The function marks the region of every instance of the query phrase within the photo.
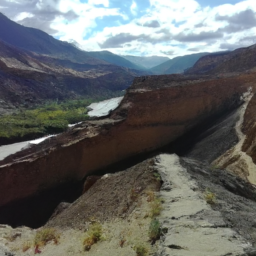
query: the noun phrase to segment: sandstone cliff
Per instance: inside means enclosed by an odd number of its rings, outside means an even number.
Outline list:
[[[0,173],[1,180],[0,195],[0,206],[11,202],[34,195],[65,183],[81,180],[88,174],[114,163],[141,153],[148,152],[168,144],[176,139],[197,125],[221,114],[237,107],[241,104],[241,96],[251,85],[255,77],[255,73],[230,76],[217,79],[209,77],[189,78],[177,75],[144,77],[137,78],[127,93],[118,109],[112,113],[110,118],[86,122],[62,135],[47,141],[41,146],[36,146],[1,162]]]

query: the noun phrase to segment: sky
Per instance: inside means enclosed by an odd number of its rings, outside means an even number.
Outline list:
[[[251,45],[256,43],[256,7],[255,0],[248,0],[242,1],[234,0],[136,0],[0,0],[0,11],[10,19],[22,25],[40,29],[60,40],[77,43],[83,49],[87,51],[98,51],[107,50],[120,55],[150,56],[154,55],[165,56],[170,58],[201,52],[211,52],[231,50]]]

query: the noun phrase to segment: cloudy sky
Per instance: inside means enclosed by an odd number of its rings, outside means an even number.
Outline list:
[[[172,58],[178,56],[200,52],[209,52],[229,50],[250,45],[256,43],[256,7],[255,0],[247,0],[243,1],[235,0],[123,0],[0,0],[0,11],[9,18],[23,25],[40,29],[60,40],[77,42],[85,50],[108,50],[117,54],[125,54],[141,56],[161,55]]]

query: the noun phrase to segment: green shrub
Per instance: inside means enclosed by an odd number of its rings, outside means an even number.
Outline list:
[[[149,237],[151,241],[155,241],[160,238],[161,228],[160,222],[157,220],[155,219],[151,221],[149,228]]]
[[[137,256],[144,256],[148,255],[148,251],[149,251],[145,245],[141,244],[138,244],[133,247],[133,248],[136,253]]]
[[[216,195],[212,192],[207,189],[205,192],[205,199],[208,204],[215,204],[216,202]]]
[[[48,242],[52,241],[56,244],[58,243],[60,236],[56,231],[55,229],[51,228],[44,228],[37,231],[34,241],[34,245],[37,246],[43,246],[47,244]]]
[[[91,225],[88,230],[85,238],[83,244],[86,251],[88,251],[90,250],[92,245],[103,239],[103,234],[102,227],[100,223],[95,223]]]
[[[161,212],[163,208],[162,205],[161,199],[159,198],[155,198],[150,204],[150,217],[153,218],[159,215],[160,215]]]

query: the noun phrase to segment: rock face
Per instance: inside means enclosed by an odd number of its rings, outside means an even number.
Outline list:
[[[168,144],[203,122],[229,111],[241,105],[241,95],[246,91],[255,78],[255,73],[225,77],[220,79],[208,77],[190,78],[175,75],[165,76],[140,77],[136,79],[117,110],[113,112],[109,118],[86,122],[73,128],[68,132],[23,152],[1,162],[0,173],[1,180],[0,193],[0,205],[5,205],[10,202],[31,196],[51,188],[68,182],[81,180],[90,173],[127,158],[142,153],[148,152]]]

